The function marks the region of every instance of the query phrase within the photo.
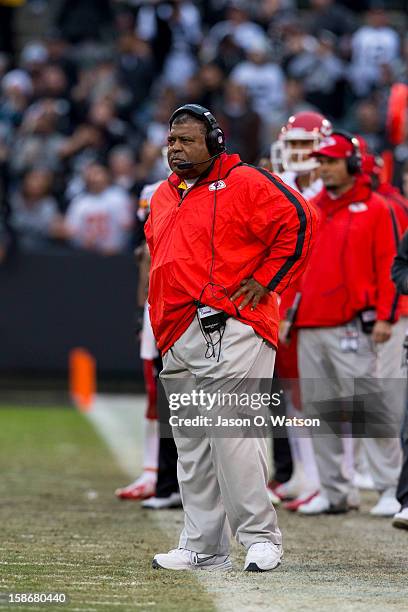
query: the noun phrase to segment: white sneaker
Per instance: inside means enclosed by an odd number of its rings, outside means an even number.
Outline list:
[[[397,528],[408,529],[408,507],[405,507],[393,517],[392,524],[393,526]]]
[[[277,486],[274,490],[275,495],[279,497],[281,500],[285,500],[294,499],[300,495],[306,488],[306,484],[303,478],[299,477],[293,477],[288,481]]]
[[[207,555],[181,548],[171,550],[165,554],[156,554],[152,562],[152,568],[157,569],[184,570],[200,570],[215,571],[219,570],[223,571],[232,569],[232,565],[229,555]]]
[[[320,493],[314,497],[307,503],[300,505],[296,512],[306,515],[316,515],[324,513],[330,508],[330,504],[328,499],[322,494]]]
[[[247,553],[245,561],[244,570],[251,572],[260,572],[273,570],[279,565],[280,565],[283,554],[282,547],[269,542],[262,542],[251,545]]]
[[[359,473],[361,472],[355,472],[352,478],[352,485],[358,489],[369,490],[375,490],[375,487],[373,479],[369,472]]]
[[[142,502],[141,505],[144,508],[155,510],[165,509],[172,508],[178,508],[182,506],[181,497],[179,493],[174,492],[167,497],[163,498],[152,497],[149,499]]]
[[[370,510],[370,515],[374,516],[385,517],[389,517],[393,516],[400,511],[401,506],[395,496],[395,489],[392,488],[383,492],[379,500],[375,506]]]

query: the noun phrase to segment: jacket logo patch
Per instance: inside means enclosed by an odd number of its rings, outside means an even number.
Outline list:
[[[220,180],[219,181],[209,184],[209,191],[214,191],[226,188],[226,185],[224,181]]]
[[[350,204],[348,208],[352,212],[358,213],[359,212],[363,212],[367,210],[368,210],[368,206],[364,203],[360,202],[361,203],[354,203]]]

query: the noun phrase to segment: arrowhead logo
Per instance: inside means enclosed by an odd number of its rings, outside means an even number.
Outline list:
[[[226,185],[224,181],[220,180],[219,181],[209,184],[209,191],[214,191],[226,188]]]
[[[367,210],[368,210],[368,206],[364,203],[360,202],[361,203],[356,203],[350,204],[348,208],[352,212],[358,213],[359,212],[363,212]]]

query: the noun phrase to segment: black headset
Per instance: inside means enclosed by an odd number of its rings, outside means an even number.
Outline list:
[[[357,138],[352,134],[344,130],[337,129],[332,132],[331,136],[338,135],[342,136],[350,142],[353,148],[352,154],[348,157],[346,157],[346,164],[347,172],[351,175],[357,174],[361,172],[362,164],[362,156],[359,142]]]
[[[170,129],[176,117],[184,113],[189,114],[205,122],[207,126],[206,143],[210,155],[215,155],[223,153],[226,149],[224,132],[222,130],[219,126],[217,121],[210,111],[201,105],[195,104],[185,104],[174,111],[169,120]]]

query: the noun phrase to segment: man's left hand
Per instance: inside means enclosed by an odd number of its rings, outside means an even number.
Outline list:
[[[232,295],[231,300],[234,301],[243,295],[245,296],[242,301],[237,310],[243,310],[252,300],[251,310],[254,310],[264,296],[269,293],[269,289],[265,287],[252,278],[248,279],[243,279],[241,282],[241,288],[239,289]]]
[[[375,343],[383,343],[389,340],[391,336],[392,332],[392,324],[386,321],[379,320],[375,322],[372,332],[372,338]]]

